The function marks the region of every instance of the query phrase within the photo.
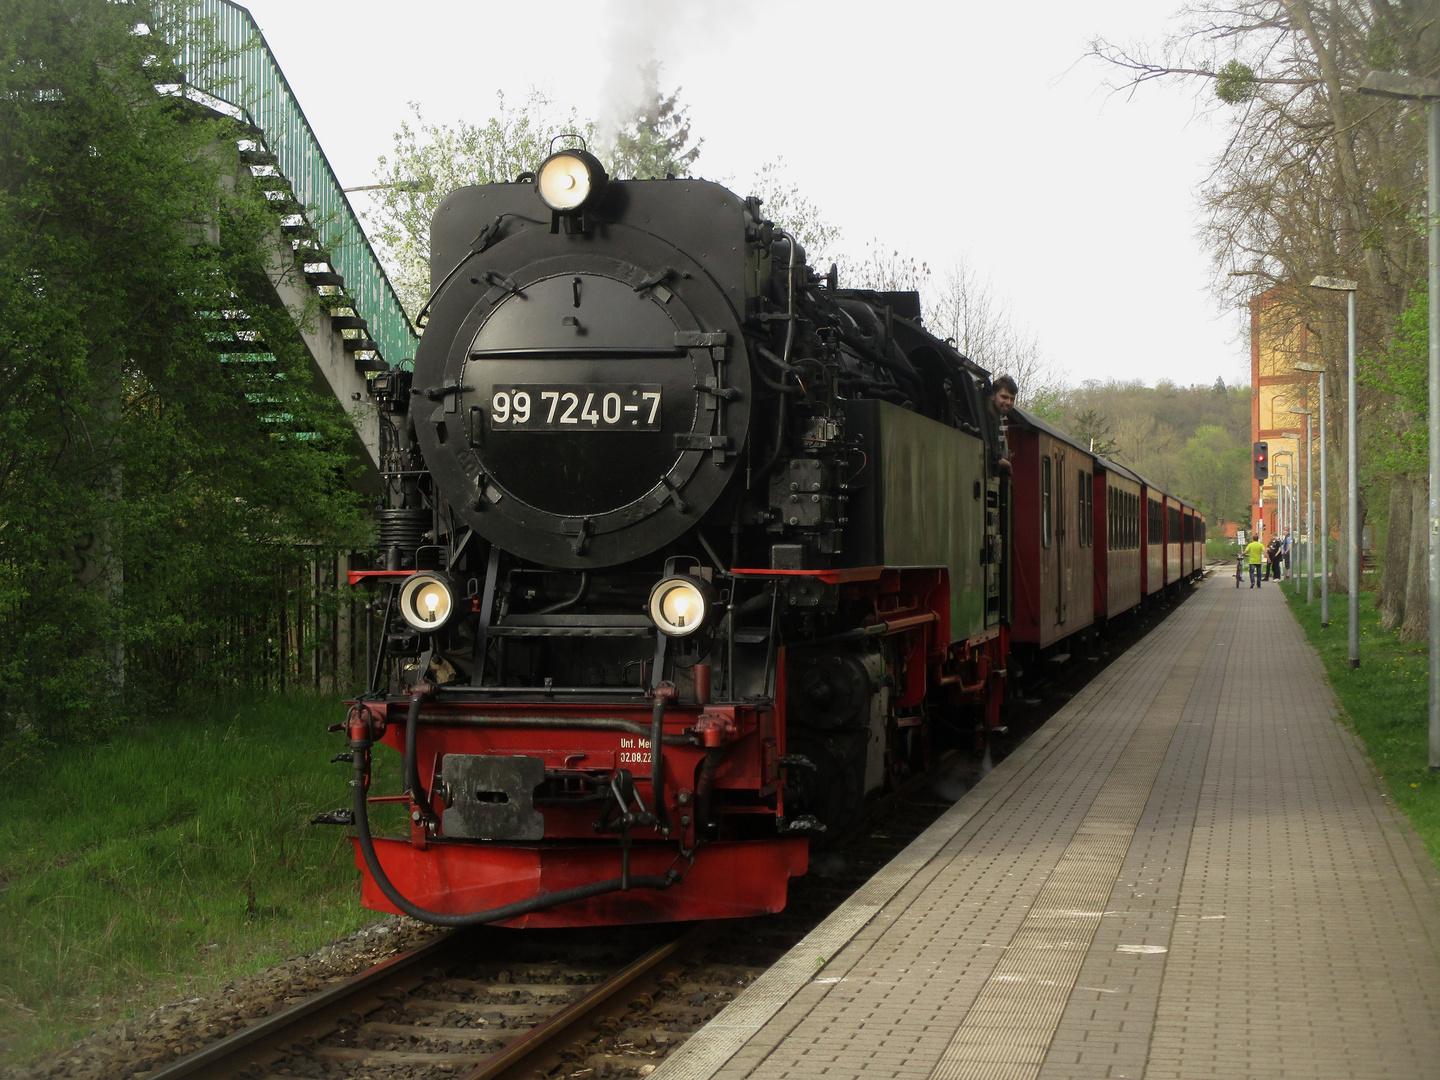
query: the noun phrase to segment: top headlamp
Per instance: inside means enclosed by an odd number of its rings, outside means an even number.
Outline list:
[[[535,185],[541,199],[552,210],[561,213],[573,213],[582,209],[595,199],[608,181],[608,177],[599,160],[585,150],[566,149],[553,154],[542,163],[536,174]]]

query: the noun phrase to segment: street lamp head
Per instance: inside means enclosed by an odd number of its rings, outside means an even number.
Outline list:
[[[1412,100],[1425,101],[1440,99],[1440,80],[1379,70],[1371,70],[1356,89],[1360,94],[1400,100]]]
[[[1295,370],[1313,373],[1324,374],[1326,369],[1323,365],[1319,365],[1303,363],[1295,363],[1292,368]]]
[[[1282,438],[1291,439],[1298,439],[1301,437],[1299,432],[1282,432]]]
[[[1288,412],[1292,414],[1303,415],[1308,416],[1313,415],[1316,410],[1298,407],[1289,407]]]
[[[1310,283],[1311,287],[1329,290],[1348,292],[1352,292],[1358,289],[1358,283],[1354,280],[1324,276],[1316,276]]]
[[[345,193],[368,191],[390,190],[418,192],[430,192],[433,187],[433,182],[426,180],[401,180],[398,181],[344,188],[341,190]]]

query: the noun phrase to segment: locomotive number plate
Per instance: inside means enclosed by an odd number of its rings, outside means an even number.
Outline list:
[[[661,427],[661,384],[589,384],[576,385],[558,384],[530,384],[494,387],[489,404],[490,424],[494,431],[549,432],[573,430],[658,431]]]

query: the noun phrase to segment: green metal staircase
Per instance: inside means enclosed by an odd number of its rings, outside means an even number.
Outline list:
[[[379,456],[378,421],[368,401],[368,375],[412,358],[418,338],[288,83],[249,11],[230,0],[161,0],[156,5],[179,29],[180,66],[185,82],[177,91],[201,104],[235,117],[241,125],[238,160],[275,209],[278,229],[294,250],[293,266],[275,266],[271,275],[277,300],[290,310],[316,369],[349,414],[373,471]],[[236,309],[217,319],[217,346],[225,360],[262,366],[267,358],[264,343],[246,329],[245,312]]]

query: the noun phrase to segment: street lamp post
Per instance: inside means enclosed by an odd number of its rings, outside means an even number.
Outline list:
[[[1346,279],[1317,276],[1311,283],[1312,287],[1346,292],[1347,298],[1347,465],[1348,573],[1348,625],[1349,665],[1352,669],[1360,667],[1359,641],[1360,531],[1358,519],[1358,454],[1357,439],[1355,293],[1359,283]]]
[[[1305,509],[1302,529],[1305,540],[1306,572],[1307,578],[1306,600],[1307,606],[1312,605],[1314,598],[1314,561],[1313,548],[1314,544],[1313,495],[1314,484],[1312,454],[1312,418],[1314,410],[1296,407],[1290,407],[1289,412],[1293,414],[1303,414],[1305,418]]]
[[[1283,541],[1286,530],[1293,530],[1292,504],[1296,481],[1295,455],[1293,451],[1284,450],[1271,453],[1272,460],[1288,456],[1290,461],[1282,464],[1277,461],[1277,468],[1284,468],[1285,472],[1280,476],[1277,502],[1277,527],[1276,536]],[[1292,433],[1282,433],[1282,438],[1289,438]]]
[[[1381,71],[1369,71],[1359,89],[1363,93],[1426,103],[1428,115],[1428,263],[1429,267],[1428,330],[1429,551],[1428,556],[1429,595],[1428,766],[1432,772],[1440,770],[1440,106],[1440,80]]]
[[[1320,521],[1319,525],[1321,598],[1321,628],[1328,628],[1330,624],[1328,577],[1329,573],[1328,550],[1329,523],[1328,508],[1328,458],[1326,428],[1326,373],[1323,365],[1296,363],[1294,369],[1318,374],[1318,414],[1320,470]]]
[[[1290,491],[1291,503],[1288,513],[1288,527],[1292,535],[1287,551],[1287,558],[1292,560],[1295,566],[1301,562],[1296,548],[1301,528],[1300,505],[1300,467],[1298,451],[1286,451],[1292,458],[1291,482]],[[1298,447],[1300,436],[1299,432],[1284,431],[1281,438],[1295,441]],[[1293,580],[1293,568],[1288,576]]]

